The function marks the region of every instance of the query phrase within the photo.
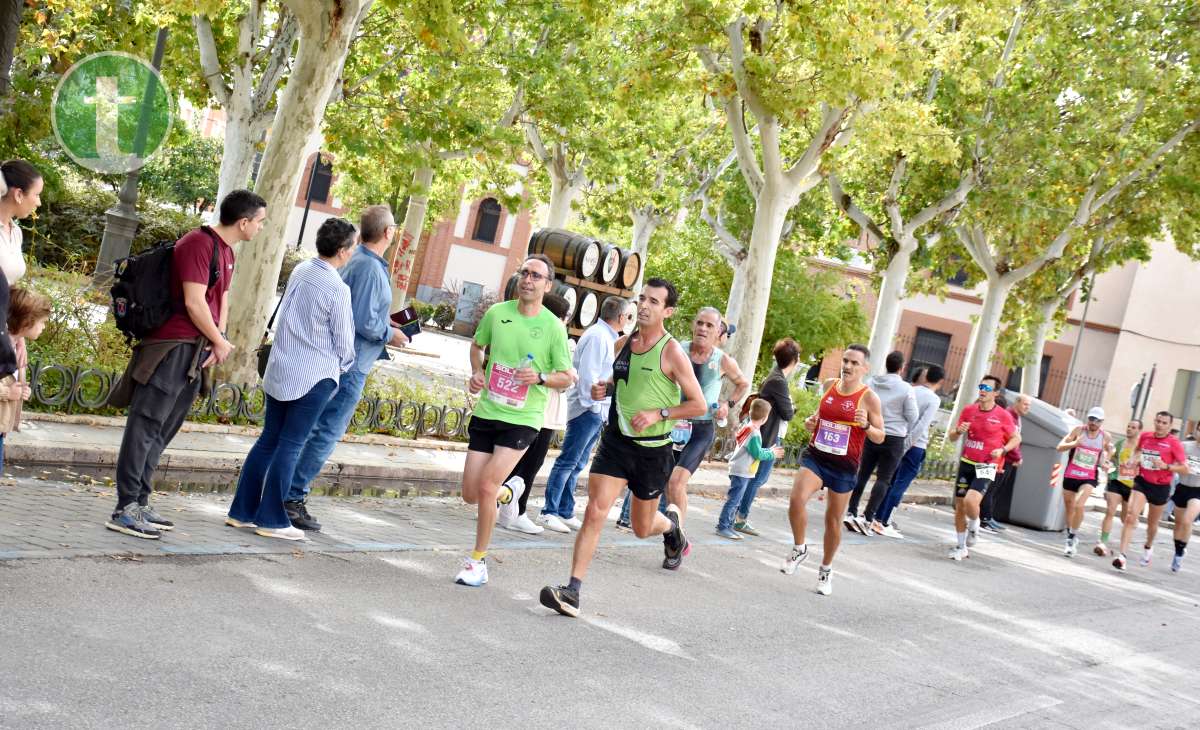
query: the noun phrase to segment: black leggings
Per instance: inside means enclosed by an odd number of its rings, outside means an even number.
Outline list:
[[[888,435],[882,444],[876,444],[868,440],[864,445],[855,488],[848,506],[848,514],[857,515],[861,496],[872,473],[876,473],[876,480],[863,515],[866,520],[873,519],[889,488],[894,474],[904,453],[905,437]]]
[[[534,442],[528,448],[509,476],[521,476],[527,486],[519,499],[519,514],[525,514],[527,501],[532,490],[534,481],[546,458],[550,443],[555,432],[554,429],[542,428]]]

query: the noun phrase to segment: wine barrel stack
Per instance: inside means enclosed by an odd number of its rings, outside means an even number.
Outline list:
[[[569,332],[576,336],[597,321],[603,301],[613,296],[630,301],[634,295],[632,288],[638,280],[643,262],[637,253],[596,239],[586,235],[555,228],[544,228],[533,232],[527,253],[545,254],[554,263],[556,272],[552,291],[566,299],[570,306]],[[507,282],[504,293],[505,300],[515,298],[519,274],[514,274]]]

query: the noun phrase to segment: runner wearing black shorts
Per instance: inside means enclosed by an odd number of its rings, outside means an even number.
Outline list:
[[[1132,539],[1142,507],[1147,505],[1147,533],[1140,565],[1145,568],[1151,564],[1154,538],[1169,496],[1173,474],[1187,475],[1189,468],[1183,445],[1170,432],[1174,417],[1170,412],[1160,411],[1154,418],[1154,431],[1141,433],[1131,459],[1137,466],[1138,472],[1124,516],[1119,551],[1113,562],[1114,569],[1125,570],[1127,564],[1126,551]]]
[[[1062,489],[1066,526],[1065,557],[1073,557],[1077,554],[1079,539],[1077,533],[1082,524],[1087,501],[1098,485],[1106,464],[1115,452],[1110,437],[1102,429],[1105,413],[1101,407],[1095,406],[1088,411],[1085,423],[1072,429],[1055,447],[1059,453],[1067,452],[1067,462],[1063,470]]]
[[[579,594],[612,504],[627,486],[632,490],[634,499],[631,514],[632,530],[639,539],[663,535],[666,568],[677,568],[689,545],[680,524],[680,509],[674,504],[668,505],[666,516],[657,511],[658,498],[666,486],[672,465],[670,432],[676,419],[693,417],[706,411],[703,396],[684,349],[664,330],[663,321],[673,313],[677,298],[675,287],[664,279],[652,278],[647,281],[638,299],[638,328],[633,334],[617,341],[612,381],[595,383],[591,391],[595,401],[604,398],[611,389],[612,399],[608,425],[604,431],[588,479],[589,500],[575,544],[569,581],[564,585],[541,588],[540,604],[572,618],[579,615]]]
[[[1174,543],[1175,553],[1171,566],[1172,572],[1180,572],[1193,525],[1200,513],[1200,443],[1193,439],[1183,443],[1188,471],[1181,476],[1172,498],[1174,509]],[[1196,432],[1200,436],[1200,426]]]

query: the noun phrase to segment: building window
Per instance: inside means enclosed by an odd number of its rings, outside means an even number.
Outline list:
[[[488,243],[495,243],[501,212],[501,205],[494,198],[486,198],[479,205],[473,239],[477,241]]]
[[[1053,357],[1044,354],[1041,360],[1038,398],[1042,398],[1045,390]],[[1023,372],[1023,367],[1018,367],[1009,371],[1005,388],[1017,392],[1021,392],[1021,383]]]
[[[952,335],[922,328],[918,328],[909,360],[907,376],[910,381],[915,368],[935,365],[945,368]]]

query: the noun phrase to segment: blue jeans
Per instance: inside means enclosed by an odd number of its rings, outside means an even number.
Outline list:
[[[876,520],[885,525],[890,522],[892,512],[900,504],[907,489],[920,471],[926,456],[926,450],[918,447],[910,447],[905,453],[893,475],[891,485],[876,514]]]
[[[337,391],[325,406],[309,435],[298,460],[285,501],[304,501],[311,488],[311,482],[315,479],[349,426],[361,397],[367,374],[352,368],[341,375]]]
[[[735,521],[744,521],[748,519],[750,509],[759,489],[766,481],[772,472],[775,459],[760,462],[755,476],[751,478],[742,495],[741,500],[735,515]]]
[[[574,514],[575,501],[574,494],[578,476],[588,461],[593,448],[599,439],[603,420],[599,413],[586,411],[568,421],[559,455],[553,465],[547,481],[542,515],[554,515],[569,520]]]
[[[305,444],[315,422],[337,386],[333,379],[327,378],[317,383],[305,396],[291,401],[279,401],[267,395],[263,431],[248,454],[242,468],[236,493],[229,509],[229,517],[242,522],[252,522],[260,528],[283,528],[291,525],[284,507],[284,497],[293,476],[301,450]]]
[[[735,513],[741,503],[744,493],[752,480],[752,477],[730,475],[730,486],[727,494],[727,498],[719,517],[717,525],[718,530],[731,529]]]

